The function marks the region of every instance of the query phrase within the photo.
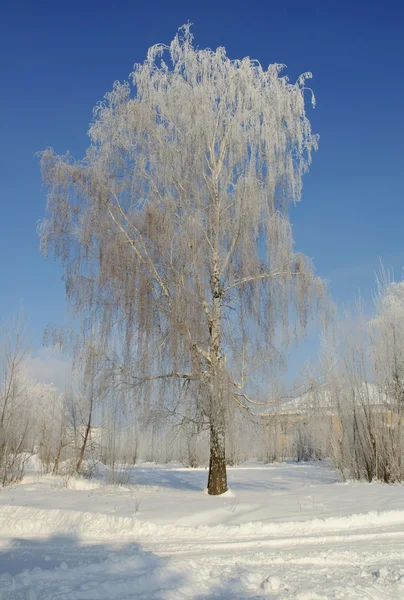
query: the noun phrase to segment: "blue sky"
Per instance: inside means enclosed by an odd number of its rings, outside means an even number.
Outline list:
[[[93,107],[117,79],[126,79],[134,63],[142,61],[149,46],[158,42],[170,42],[179,26],[188,20],[194,23],[195,44],[205,47],[225,46],[230,58],[249,56],[260,60],[264,66],[274,62],[286,63],[292,80],[305,71],[313,71],[312,85],[317,98],[317,109],[307,108],[314,130],[320,134],[320,145],[310,173],[306,176],[302,203],[290,210],[297,248],[313,258],[319,274],[328,279],[332,295],[338,303],[351,304],[360,289],[365,299],[370,299],[379,258],[399,276],[404,263],[404,211],[402,178],[404,171],[404,78],[403,5],[399,2],[300,2],[214,1],[194,2],[104,2],[100,0],[64,3],[44,2],[4,2],[0,14],[0,195],[1,203],[0,268],[0,315],[3,323],[23,305],[34,349],[41,346],[44,327],[50,322],[63,323],[65,319],[64,289],[60,265],[40,255],[35,223],[44,215],[45,201],[35,152],[52,145],[59,153],[69,149],[77,159],[83,155],[87,142],[86,134]]]

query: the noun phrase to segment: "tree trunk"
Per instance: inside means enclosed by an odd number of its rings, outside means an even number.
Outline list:
[[[208,482],[208,494],[213,495],[220,495],[227,491],[227,480],[225,446],[225,416],[223,392],[224,378],[224,369],[222,349],[222,310],[223,288],[221,284],[219,263],[220,251],[220,232],[221,222],[220,201],[218,183],[219,166],[216,164],[215,173],[212,172],[214,187],[212,202],[214,209],[214,215],[212,233],[213,265],[211,281],[211,290],[213,303],[211,317],[209,321],[209,330],[211,342],[211,349],[210,414],[210,456]]]
[[[211,322],[210,328],[212,343],[212,376],[210,390],[210,455],[208,485],[208,493],[211,495],[220,495],[227,491],[226,455],[225,450],[225,415],[223,394],[224,376],[221,343],[221,324],[220,319],[221,315],[220,296],[218,293],[214,299],[214,317]]]
[[[218,419],[211,419],[210,428],[210,456],[208,482],[208,494],[213,495],[220,495],[227,491],[227,475],[226,468],[225,445],[225,439],[224,418],[220,419],[220,414]]]
[[[60,442],[57,448],[54,461],[53,469],[53,473],[56,474],[58,473],[59,468],[59,464],[62,448],[62,442]]]
[[[76,471],[79,475],[80,473],[84,457],[86,447],[91,428],[91,415],[90,417],[87,424],[84,436],[82,445],[80,451],[78,461],[76,467]]]

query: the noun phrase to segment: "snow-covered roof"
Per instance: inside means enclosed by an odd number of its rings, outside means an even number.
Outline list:
[[[335,390],[331,390],[327,387],[323,386],[313,391],[307,392],[298,397],[286,400],[276,406],[270,412],[283,415],[302,414],[314,411],[319,409],[334,413],[336,412],[339,404],[349,407],[354,403],[358,406],[387,406],[392,404],[392,400],[388,395],[373,384],[363,382],[354,392],[346,387]]]

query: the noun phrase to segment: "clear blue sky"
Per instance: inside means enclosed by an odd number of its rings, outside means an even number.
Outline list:
[[[1,210],[0,261],[0,320],[4,322],[23,304],[35,347],[41,346],[44,327],[49,322],[64,323],[65,302],[60,266],[40,255],[35,223],[44,215],[45,201],[35,152],[52,145],[59,153],[69,149],[77,159],[83,155],[87,142],[86,134],[93,107],[117,79],[126,79],[134,63],[142,61],[149,46],[158,42],[170,42],[180,25],[191,20],[196,44],[202,47],[224,45],[230,57],[240,58],[246,55],[260,60],[264,67],[273,62],[286,63],[291,80],[306,71],[313,71],[317,108],[307,110],[315,131],[321,136],[319,149],[305,183],[303,201],[291,211],[297,248],[313,258],[319,274],[328,279],[333,296],[340,303],[351,303],[359,288],[364,296],[370,298],[379,257],[399,275],[404,264],[403,201],[404,150],[404,77],[403,4],[399,2],[324,1],[298,2],[217,1],[183,2],[90,1],[48,2],[4,2],[0,12],[0,188]]]

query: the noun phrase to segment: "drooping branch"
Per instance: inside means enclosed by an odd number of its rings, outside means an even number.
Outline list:
[[[143,384],[146,382],[162,380],[163,379],[182,379],[190,381],[198,378],[191,373],[181,373],[172,372],[156,375],[142,376],[132,375],[130,381],[124,379],[124,384],[130,387],[132,387]]]
[[[274,279],[278,277],[287,277],[303,275],[301,272],[285,271],[274,271],[276,272],[271,272],[245,277],[239,280],[234,281],[225,288],[224,289],[224,293],[235,287],[244,285],[244,284],[256,281],[267,279]]]

